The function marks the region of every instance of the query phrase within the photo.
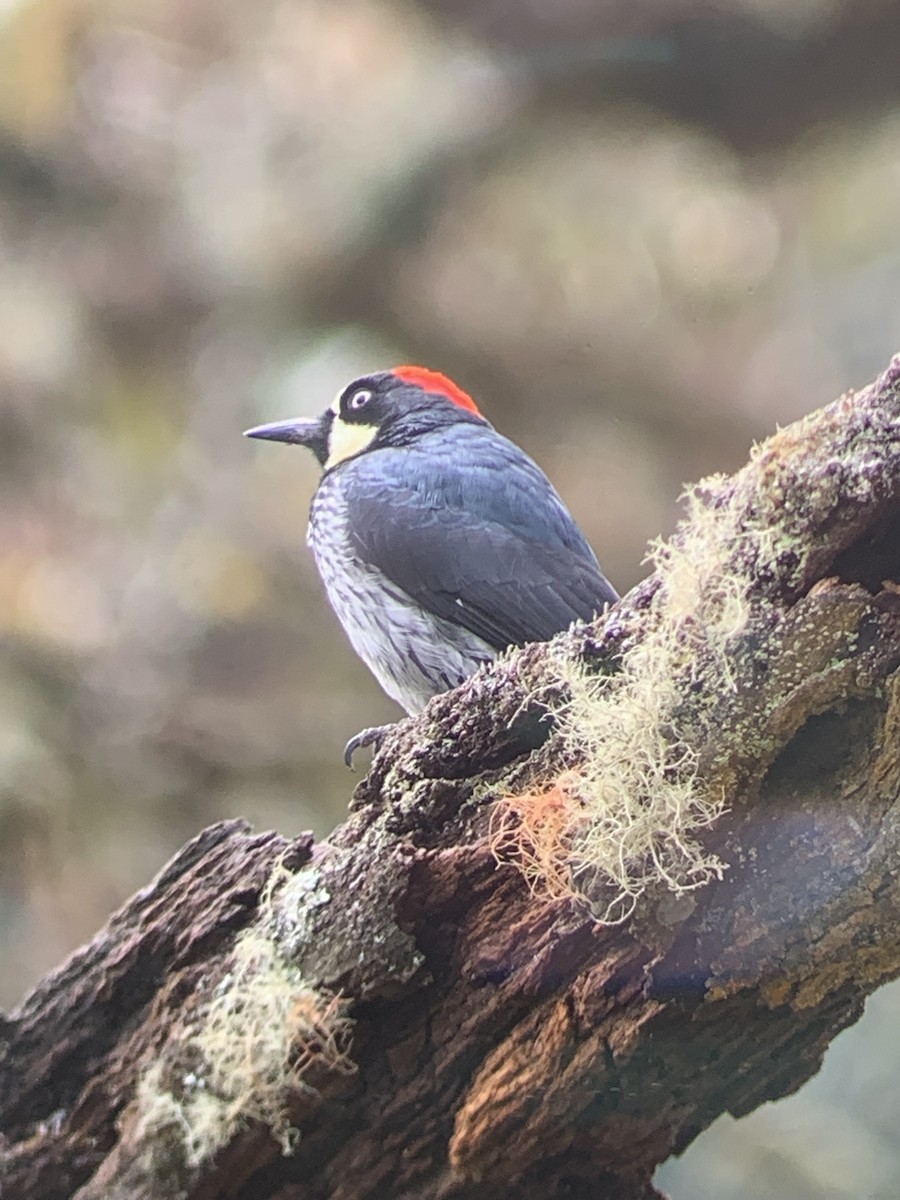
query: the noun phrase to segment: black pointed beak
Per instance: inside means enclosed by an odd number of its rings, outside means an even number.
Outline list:
[[[244,437],[275,441],[304,446],[313,452],[320,464],[324,464],[328,454],[328,439],[332,415],[329,409],[321,417],[310,419],[297,418],[263,424],[244,431]]]

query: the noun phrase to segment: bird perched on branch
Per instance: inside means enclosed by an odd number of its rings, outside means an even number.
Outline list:
[[[443,374],[419,367],[405,366],[355,379],[319,418],[277,421],[248,430],[245,436],[306,446],[324,470],[312,500],[307,537],[331,604],[355,649],[387,693],[413,715],[433,696],[456,686],[506,647],[547,640],[577,619],[590,619],[618,598],[586,540],[547,477],[523,451],[493,429],[467,394]],[[366,728],[348,742],[344,758],[349,766],[357,748],[379,743],[388,726]]]

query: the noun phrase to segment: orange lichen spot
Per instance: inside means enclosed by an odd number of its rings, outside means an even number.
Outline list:
[[[317,1064],[342,1073],[352,1073],[355,1068],[345,1049],[350,1027],[345,1015],[347,1006],[346,1001],[338,995],[326,995],[310,991],[300,991],[295,997],[289,1016],[294,1032],[293,1044],[295,1057],[292,1066],[292,1084],[296,1090],[304,1089],[304,1076],[309,1069]]]
[[[489,827],[489,844],[497,863],[514,865],[522,874],[533,893],[539,892],[552,899],[572,896],[575,892],[571,854],[574,836],[582,822],[582,804],[571,788],[568,776],[562,776],[546,789],[501,798],[493,807]]]

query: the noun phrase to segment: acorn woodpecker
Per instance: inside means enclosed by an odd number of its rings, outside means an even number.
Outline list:
[[[586,540],[547,477],[523,451],[493,429],[467,394],[442,374],[419,367],[403,366],[355,379],[319,418],[279,421],[247,430],[245,436],[306,446],[324,470],[312,502],[307,536],[330,602],[355,649],[387,693],[413,715],[432,697],[456,686],[506,647],[547,640],[577,619],[590,619],[618,598]],[[344,749],[347,765],[358,747],[379,743],[388,726],[362,730]]]

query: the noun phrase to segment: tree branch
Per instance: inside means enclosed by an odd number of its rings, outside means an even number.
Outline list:
[[[4,1193],[42,1200],[130,1197],[345,1198],[653,1197],[652,1170],[726,1111],[739,1115],[796,1089],[817,1070],[831,1037],[858,1017],[868,993],[900,972],[900,820],[900,357],[876,383],[773,436],[732,480],[710,480],[690,494],[688,515],[672,542],[655,551],[656,571],[603,620],[505,658],[394,731],[355,794],[349,819],[324,843],[251,834],[237,821],[207,830],[0,1025],[0,1167]]]

